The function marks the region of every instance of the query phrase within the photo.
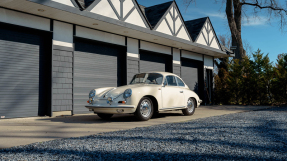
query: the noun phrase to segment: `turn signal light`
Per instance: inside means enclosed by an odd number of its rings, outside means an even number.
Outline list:
[[[120,101],[117,103],[126,104],[126,101]]]
[[[86,102],[89,103],[89,100]]]

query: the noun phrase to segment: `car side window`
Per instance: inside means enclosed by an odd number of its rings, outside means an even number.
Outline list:
[[[177,84],[176,80],[174,76],[166,76],[166,81],[167,79],[168,86],[177,86]]]
[[[185,85],[182,80],[177,77],[176,77],[178,84],[178,86],[183,86],[184,88]]]

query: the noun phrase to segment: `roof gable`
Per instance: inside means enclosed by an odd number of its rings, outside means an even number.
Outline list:
[[[200,33],[203,26],[208,18],[209,17],[203,17],[205,18],[194,19],[196,20],[185,21],[185,26],[186,24],[187,30],[188,30],[193,41],[195,41],[197,38],[199,34]]]
[[[154,28],[158,23],[164,15],[173,2],[174,1],[169,1],[171,2],[168,2],[161,4],[149,7],[146,7],[145,9],[145,13],[146,17],[148,20],[152,28]]]
[[[150,28],[150,26],[148,22],[143,14],[141,8],[140,10],[139,4],[135,1],[137,0],[85,0],[85,2],[88,1],[92,1],[92,3],[84,10],[97,14],[114,19],[115,19],[129,23],[135,25],[146,28]]]
[[[153,28],[153,30],[169,35],[173,36],[190,41],[192,39],[191,38],[188,32],[184,23],[184,21],[181,14],[175,1],[171,1],[163,4],[150,7],[144,11],[146,11],[146,16],[148,16],[150,21],[151,17],[153,18],[151,23],[150,23]],[[157,16],[155,16],[150,16],[154,14]],[[158,12],[153,11],[155,10]],[[157,9],[158,9],[160,10],[156,10]]]
[[[194,42],[211,47],[217,49],[222,50],[221,46],[219,42],[213,27],[209,18],[207,17],[203,17],[205,18],[195,19],[197,20],[186,21],[185,23],[190,34]]]

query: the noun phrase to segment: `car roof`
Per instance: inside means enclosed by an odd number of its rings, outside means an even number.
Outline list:
[[[158,73],[164,75],[162,76],[173,75],[179,77],[178,75],[168,72],[154,71],[150,71],[148,72],[143,72],[146,73]]]

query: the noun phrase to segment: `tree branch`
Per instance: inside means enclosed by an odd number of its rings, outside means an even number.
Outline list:
[[[256,0],[256,3],[241,2],[241,5],[248,5],[257,7],[261,9],[270,9],[276,11],[282,12],[282,11],[286,13],[287,15],[287,10],[282,8],[272,6],[274,5],[273,2],[274,1],[271,1],[271,5],[269,6],[261,6],[258,1],[259,0]]]

